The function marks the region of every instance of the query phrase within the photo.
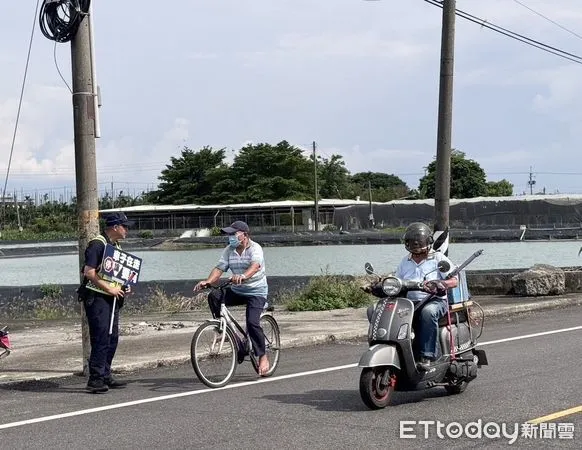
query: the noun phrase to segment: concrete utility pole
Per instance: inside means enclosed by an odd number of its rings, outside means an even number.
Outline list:
[[[95,125],[97,108],[95,104],[97,100],[95,96],[91,43],[90,16],[85,15],[74,37],[71,42],[73,106],[74,116],[74,129],[76,184],[79,242],[79,266],[81,271],[84,263],[84,253],[89,240],[99,233],[98,196],[96,165]],[[90,342],[88,326],[84,308],[81,306],[82,325],[83,375],[88,375],[88,361],[90,353]]]
[[[438,118],[436,169],[435,204],[435,240],[443,233],[448,234],[449,222],[450,186],[451,169],[450,171],[452,128],[453,93],[454,56],[455,20],[456,0],[443,0],[441,51],[440,78]],[[447,236],[444,248],[447,255],[448,240]]]
[[[316,143],[314,140],[313,145],[314,170],[314,186],[315,208],[315,231],[319,231],[319,209],[318,198],[319,194],[318,190],[317,173],[317,166],[316,147]]]
[[[532,168],[530,165],[529,179],[528,184],[530,187],[530,195],[533,195],[533,187],[536,183],[537,182],[533,179],[533,175]]]
[[[375,225],[373,212],[372,201],[372,196],[371,181],[369,178],[368,182],[368,186],[369,206],[369,224],[372,229]]]

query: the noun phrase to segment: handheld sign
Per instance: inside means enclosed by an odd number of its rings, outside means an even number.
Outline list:
[[[137,285],[142,262],[142,260],[136,256],[118,249],[108,243],[105,248],[99,274],[103,279],[119,283],[123,285]]]

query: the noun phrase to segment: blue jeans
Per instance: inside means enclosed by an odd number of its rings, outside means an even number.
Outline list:
[[[435,300],[428,303],[421,309],[419,320],[419,329],[417,330],[419,347],[420,351],[420,356],[431,359],[437,359],[437,349],[438,325],[439,319],[447,314],[448,305],[444,300]]]

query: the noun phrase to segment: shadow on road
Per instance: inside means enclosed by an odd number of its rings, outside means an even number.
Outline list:
[[[262,398],[288,404],[294,404],[310,406],[322,411],[347,411],[351,412],[368,410],[361,400],[357,390],[352,391],[340,390],[313,390],[305,393],[283,394],[277,394],[265,395],[260,398]]]
[[[13,383],[4,385],[0,385],[0,391],[12,391],[35,392],[58,393],[86,393],[84,386],[80,387],[76,386],[67,386],[55,381],[43,380],[39,380],[37,381],[26,381],[17,383]]]
[[[293,404],[310,406],[322,411],[348,412],[369,411],[362,401],[358,389],[351,390],[353,391],[339,390],[314,390],[300,394],[277,394],[267,395],[260,397],[266,399],[288,404]],[[413,403],[419,402],[433,398],[443,397],[448,395],[445,390],[436,389],[432,390],[413,392],[399,392],[395,393],[389,407],[393,407]]]

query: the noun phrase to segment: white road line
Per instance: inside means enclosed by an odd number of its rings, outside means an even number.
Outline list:
[[[582,330],[582,326],[573,327],[562,329],[536,333],[514,337],[479,343],[478,347],[489,345],[525,339],[542,336],[560,333],[579,330]]]
[[[270,378],[262,378],[251,381],[230,384],[221,388],[212,389],[210,388],[144,399],[99,407],[48,416],[3,424],[0,424],[0,429],[5,429],[14,428],[20,426],[73,417],[105,411],[143,404],[208,393],[213,392],[230,389],[294,378],[342,370],[357,367],[357,363],[344,365],[278,376]],[[582,326],[568,328],[531,334],[496,340],[480,343],[478,347],[519,340],[572,331],[582,330]]]

